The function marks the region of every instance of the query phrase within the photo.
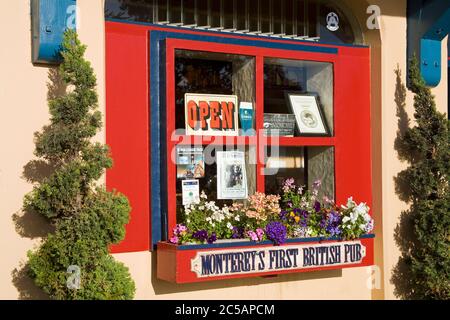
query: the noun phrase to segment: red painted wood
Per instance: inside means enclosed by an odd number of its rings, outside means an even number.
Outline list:
[[[372,206],[371,127],[370,114],[370,48],[362,48],[355,52],[349,48],[342,48],[338,61],[335,65],[334,99],[335,103],[334,117],[335,121],[335,168],[336,190],[336,199],[339,204],[345,203],[348,197],[352,196],[356,202],[366,202],[371,208]]]
[[[126,228],[125,239],[119,244],[111,247],[112,253],[150,250],[150,197],[149,142],[148,63],[148,48],[147,33],[145,29],[133,28],[117,28],[107,23],[106,28],[106,142],[110,146],[114,165],[106,174],[106,185],[109,190],[116,189],[128,197],[132,208],[130,221]]]
[[[263,128],[264,118],[264,56],[256,56],[256,99],[255,122],[255,128],[257,131],[258,147],[257,151],[256,186],[256,191],[263,193],[265,192],[265,183],[264,166],[265,156],[264,151],[260,147],[262,142],[267,140],[267,138],[263,136],[262,132],[258,131],[258,128]]]

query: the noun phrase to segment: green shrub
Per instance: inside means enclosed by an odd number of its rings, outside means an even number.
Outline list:
[[[410,232],[412,237],[407,246],[403,250],[401,260],[405,263],[408,271],[407,279],[401,279],[411,287],[403,296],[418,299],[450,299],[450,170],[450,152],[449,147],[450,137],[449,122],[444,114],[439,113],[436,108],[434,98],[421,76],[417,59],[413,60],[409,74],[411,87],[414,94],[414,102],[416,126],[408,128],[400,139],[400,147],[411,166],[399,173],[397,180],[399,184],[406,186],[405,194],[411,205],[405,215],[412,224]]]
[[[24,207],[48,218],[55,225],[56,233],[48,235],[38,249],[28,253],[30,272],[36,284],[40,287],[53,299],[133,299],[135,286],[127,268],[122,263],[116,262],[108,252],[109,245],[119,243],[125,236],[125,225],[129,219],[130,206],[127,198],[119,193],[106,191],[103,187],[96,186],[96,182],[112,164],[107,146],[89,141],[102,126],[101,115],[97,109],[96,79],[89,62],[84,59],[85,47],[78,39],[76,32],[70,30],[65,33],[62,52],[63,60],[59,70],[68,89],[65,95],[52,99],[49,103],[51,118],[51,123],[35,135],[36,145],[35,154],[55,167],[55,171],[34,188],[24,199]],[[70,285],[75,275],[79,281],[79,285]],[[73,274],[71,268],[76,268],[80,274]]]

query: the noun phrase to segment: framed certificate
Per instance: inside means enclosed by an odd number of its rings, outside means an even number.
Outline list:
[[[286,97],[289,103],[290,108],[295,116],[297,127],[301,136],[329,136],[330,134],[324,115],[316,94],[311,94],[295,92],[286,92]]]

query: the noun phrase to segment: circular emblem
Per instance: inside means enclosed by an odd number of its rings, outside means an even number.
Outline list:
[[[333,32],[339,29],[339,18],[337,14],[333,12],[331,12],[326,16],[327,28],[327,29]]]
[[[318,123],[318,121],[315,115],[310,112],[306,110],[304,111],[302,111],[300,116],[303,123],[306,127],[313,128],[317,127]]]

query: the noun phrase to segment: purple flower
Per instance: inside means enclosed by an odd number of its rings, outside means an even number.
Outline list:
[[[326,222],[326,226],[324,228],[332,237],[337,236],[341,234],[340,226],[341,222],[341,218],[338,212],[333,211],[328,214]]]
[[[315,211],[318,212],[321,210],[321,206],[320,202],[316,201],[315,200],[314,207],[313,205]]]
[[[282,191],[286,193],[290,191],[292,190],[290,189],[295,189],[295,182],[293,178],[289,178],[284,181],[282,189],[284,190]]]
[[[274,244],[278,245],[284,243],[286,239],[286,232],[287,232],[286,228],[282,223],[278,222],[270,222],[266,227],[266,234],[267,238],[271,240]]]
[[[212,244],[213,243],[217,240],[216,233],[214,232],[213,231],[211,235],[207,240],[208,244]]]
[[[284,210],[282,210],[279,215],[281,220],[286,220],[287,218],[288,212]]]
[[[208,234],[206,230],[200,230],[198,231],[193,234],[193,238],[202,242],[206,240],[208,238]]]
[[[232,238],[235,239],[240,239],[244,237],[244,232],[243,228],[237,227],[233,227],[232,232],[233,232],[232,234]]]

